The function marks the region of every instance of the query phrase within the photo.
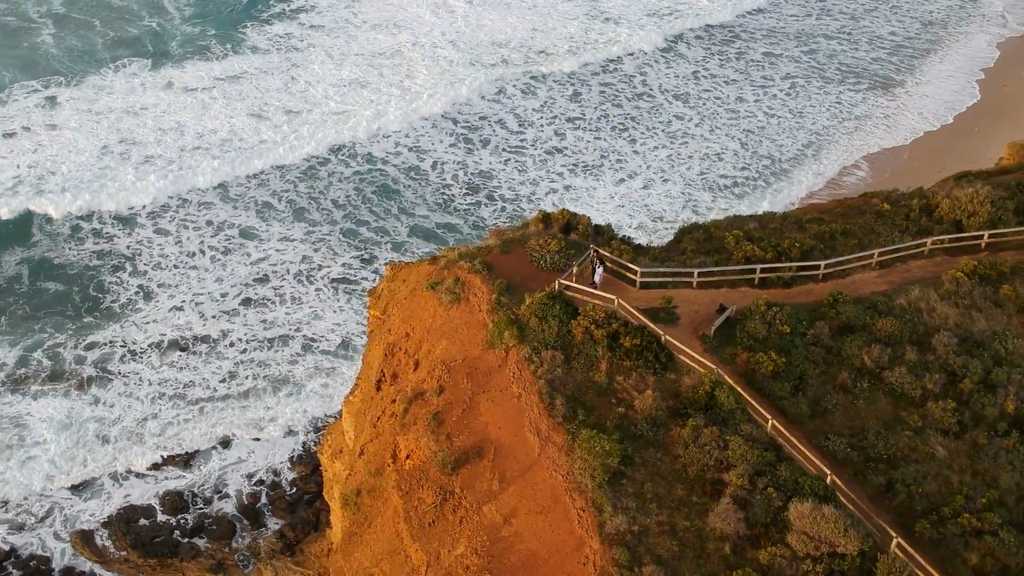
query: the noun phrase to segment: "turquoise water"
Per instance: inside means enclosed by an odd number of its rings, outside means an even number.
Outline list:
[[[0,4],[0,92],[16,83],[50,77],[73,80],[99,72],[127,59],[145,59],[152,67],[160,67],[190,59],[216,57],[233,52],[245,42],[245,27],[288,15],[287,2],[267,0],[138,0],[131,2],[104,0],[31,0]]]
[[[977,97],[974,81],[995,56],[994,44],[1017,29],[1020,1],[940,0],[929,3],[821,0],[645,1],[361,2],[297,0],[288,3],[186,2],[75,3],[54,0],[0,13],[0,77],[9,85],[0,98],[0,289],[0,454],[0,542],[75,560],[65,542],[69,529],[94,525],[120,503],[148,499],[167,487],[242,483],[245,476],[285,460],[309,422],[337,409],[356,372],[365,335],[365,295],[390,260],[407,260],[480,237],[492,226],[515,221],[539,208],[569,206],[645,240],[665,240],[680,223],[725,214],[784,208],[865,153],[905,141],[946,121]],[[240,440],[192,472],[135,473],[166,453],[205,448],[226,435]],[[94,478],[86,493],[67,487]]]

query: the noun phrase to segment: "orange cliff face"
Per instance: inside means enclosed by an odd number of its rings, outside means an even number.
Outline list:
[[[441,574],[536,575],[583,575],[604,573],[607,555],[600,542],[595,517],[571,477],[565,432],[550,419],[536,383],[519,352],[489,349],[487,339],[492,291],[484,281],[454,265],[446,269],[436,262],[393,265],[370,297],[368,342],[358,380],[343,406],[342,418],[326,430],[319,452],[323,471],[325,498],[330,507],[331,528],[302,551],[298,564],[320,574],[437,575]],[[451,305],[426,287],[430,281],[457,276],[462,279],[460,300]]]

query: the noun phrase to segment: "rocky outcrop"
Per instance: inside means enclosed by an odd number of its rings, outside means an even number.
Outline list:
[[[328,521],[328,510],[322,495],[322,474],[314,449],[309,447],[291,458],[291,480],[256,481],[252,490],[233,495],[234,509],[229,512],[213,503],[232,499],[226,494],[200,494],[193,491],[168,490],[160,495],[156,504],[133,504],[122,507],[100,524],[104,539],[100,539],[97,530],[78,530],[71,534],[72,545],[84,557],[111,571],[121,574],[173,575],[225,574],[229,575],[274,573],[281,561],[294,555],[298,547],[312,535],[325,529]],[[268,516],[274,517],[277,528],[267,534]],[[237,537],[244,532],[250,537]]]
[[[1019,140],[1005,144],[1003,154],[999,159],[997,163],[997,167],[1010,166],[1020,164],[1024,164],[1024,140]]]
[[[66,566],[58,570],[54,569],[51,558],[47,556],[38,554],[22,554],[15,548],[7,549],[0,546],[0,576],[96,576],[95,572],[82,570],[72,566]]]

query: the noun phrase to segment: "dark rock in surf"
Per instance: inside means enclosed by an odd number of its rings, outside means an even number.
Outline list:
[[[117,526],[125,526],[139,523],[143,520],[150,521],[157,519],[157,510],[155,506],[149,504],[145,505],[129,504],[121,508],[114,514],[113,521]]]
[[[72,566],[65,566],[57,572],[57,576],[96,576],[96,573],[92,571],[85,571]]]
[[[199,449],[178,454],[164,455],[161,459],[159,463],[154,463],[147,467],[147,471],[158,471],[168,467],[173,467],[183,470],[187,470],[191,468],[195,460],[200,453]]]
[[[109,533],[112,542],[117,543],[145,558],[175,558],[182,543],[176,536],[176,524],[169,522],[157,522],[157,508],[152,505],[126,505],[101,524]]]
[[[248,524],[252,529],[257,530],[266,527],[265,515],[263,511],[260,507],[262,500],[262,493],[258,491],[249,491],[243,495],[241,494],[237,495],[235,508],[238,513]]]
[[[196,559],[202,554],[202,548],[197,544],[193,542],[182,542],[179,546],[177,552],[177,558],[183,561],[190,561]]]
[[[162,513],[168,516],[179,516],[187,513],[191,510],[191,505],[184,492],[177,490],[169,490],[162,493],[159,498],[159,506]]]
[[[52,560],[47,556],[36,554],[29,554],[20,558],[16,553],[12,559],[7,562],[7,566],[15,574],[22,576],[53,576],[54,572],[52,565]]]
[[[204,526],[203,535],[208,541],[215,542],[231,542],[237,533],[237,527],[230,518],[223,514],[218,514],[208,519]]]
[[[74,549],[83,557],[93,562],[100,563],[106,561],[109,557],[108,552],[97,543],[95,530],[89,529],[74,530],[70,536],[70,541]]]

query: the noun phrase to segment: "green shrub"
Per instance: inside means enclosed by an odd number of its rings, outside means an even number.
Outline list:
[[[874,334],[882,341],[890,344],[894,344],[900,342],[903,336],[903,327],[898,319],[889,317],[877,319],[874,324]]]
[[[572,253],[566,241],[562,237],[551,235],[542,235],[529,240],[526,245],[527,254],[531,262],[540,269],[551,272],[564,272],[572,262]]]
[[[533,356],[531,366],[536,377],[542,381],[552,381],[558,379],[563,375],[565,367],[565,362],[563,353],[557,350],[546,350],[534,355]]]
[[[429,416],[427,421],[428,429],[432,432],[438,431],[443,423],[443,416],[442,412],[438,410],[433,410]]]
[[[727,494],[721,498],[717,504],[713,507],[708,516],[707,522],[710,529],[717,534],[730,540],[739,538],[747,533],[744,514],[734,501],[732,497]]]
[[[738,332],[738,339],[741,346],[748,350],[761,350],[765,345],[769,345],[791,334],[793,329],[788,308],[759,299],[740,312],[740,326]]]
[[[673,325],[678,324],[680,317],[676,309],[673,296],[665,296],[659,299],[656,307],[646,308],[641,311],[651,320],[657,324],[668,325]]]
[[[757,352],[751,355],[748,360],[748,368],[756,375],[762,378],[769,378],[782,372],[785,366],[785,358],[773,351],[767,352]]]
[[[752,263],[761,263],[773,260],[772,255],[759,247],[745,238],[744,232],[736,230],[726,233],[724,241],[729,254],[729,263],[737,265]]]
[[[683,426],[675,428],[670,435],[669,445],[679,462],[683,471],[692,478],[698,478],[709,479],[721,473],[725,468],[724,450],[726,445],[718,428],[708,424],[700,417],[689,419]]]
[[[875,576],[913,576],[914,572],[908,564],[898,555],[894,553],[887,553],[879,555],[875,570]]]
[[[520,338],[520,328],[516,320],[512,314],[501,310],[496,310],[493,315],[488,330],[488,344],[491,348],[500,349],[506,349],[518,343]]]
[[[956,293],[964,293],[976,286],[999,286],[1007,280],[1010,274],[1010,266],[1005,260],[997,258],[984,258],[976,260],[967,260],[956,268],[944,274],[943,280],[946,287]]]
[[[462,300],[464,289],[464,283],[461,277],[457,276],[451,276],[444,279],[432,278],[427,284],[427,289],[438,294],[438,295],[444,303],[450,306],[457,304]]]
[[[618,339],[618,344],[613,350],[613,357],[626,368],[654,374],[660,374],[669,370],[674,364],[672,355],[651,332],[643,327],[626,322],[620,325],[621,329]]]
[[[978,183],[971,183],[940,193],[935,193],[931,196],[936,213],[942,221],[955,225],[959,232],[971,232],[988,228],[992,222],[993,210],[993,191],[990,186]]]
[[[354,487],[343,491],[340,498],[342,509],[350,516],[352,516],[359,512],[362,492],[359,487]]]
[[[552,349],[563,349],[571,343],[572,325],[579,313],[578,309],[560,293],[553,290],[548,290],[528,296],[520,308],[519,315],[523,328],[525,342],[530,350],[537,353]]]
[[[944,433],[953,433],[957,431],[959,418],[956,403],[948,399],[943,400],[935,400],[928,402],[925,408],[925,412],[932,427]]]
[[[608,367],[615,365],[622,368],[655,374],[665,373],[673,364],[673,358],[671,354],[650,331],[640,326],[627,322],[612,310],[595,306],[586,306],[572,323],[572,335],[579,352],[586,358]]]
[[[553,212],[540,211],[529,221],[529,227],[532,231],[551,232],[564,236],[576,238],[582,240],[590,240],[594,226],[588,216],[576,213],[566,209],[560,209]]]
[[[866,545],[863,535],[855,528],[848,516],[834,506],[808,501],[795,501],[789,504],[787,515],[789,530],[786,537],[787,542],[799,555],[814,557],[835,554],[851,555],[860,552]]]
[[[426,396],[426,391],[420,388],[416,388],[405,395],[402,401],[400,413],[400,418],[403,419],[407,416],[410,411],[415,404]]]
[[[621,443],[614,437],[589,428],[584,428],[574,435],[574,468],[581,481],[595,489],[603,489],[609,480],[619,469],[623,455],[623,449]]]
[[[449,475],[454,474],[457,470],[455,457],[447,447],[443,447],[436,452],[434,456],[434,460],[435,464],[440,471]]]

